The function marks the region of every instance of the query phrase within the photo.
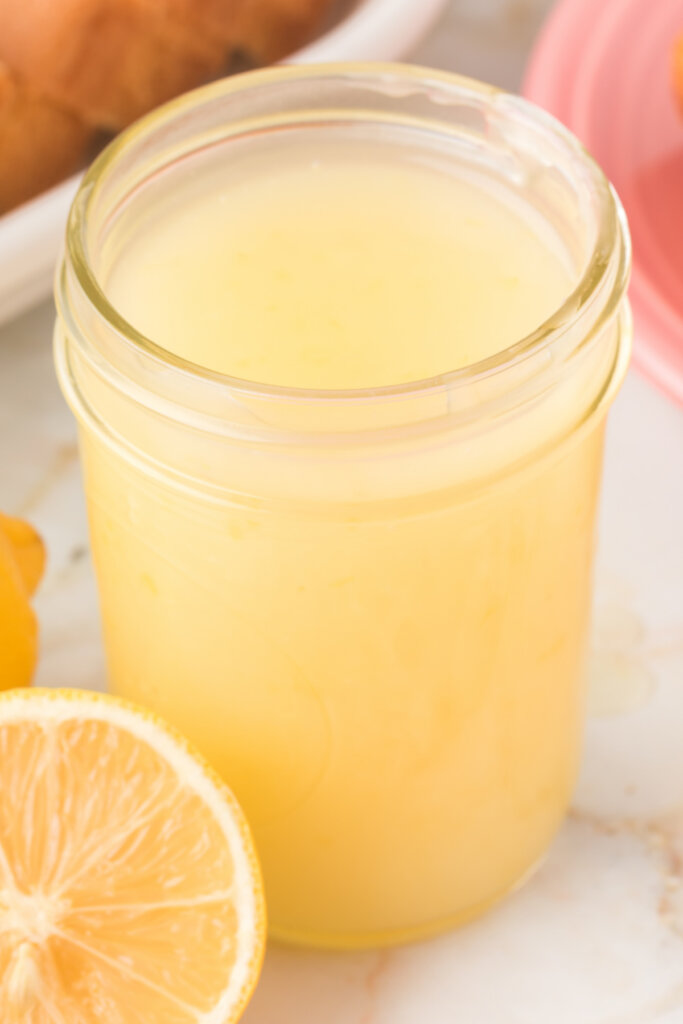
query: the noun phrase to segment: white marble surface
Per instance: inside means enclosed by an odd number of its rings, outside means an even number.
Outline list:
[[[582,776],[572,813],[541,871],[525,888],[477,924],[434,941],[389,952],[337,956],[270,949],[258,991],[244,1021],[251,1024],[683,1024],[683,413],[632,372],[614,409],[609,430],[598,564],[591,703]],[[73,424],[54,381],[50,347],[52,311],[45,305],[0,331],[0,508],[30,517],[46,537],[51,560],[37,603],[43,633],[38,684],[102,687],[104,675]],[[533,0],[455,0],[445,18],[415,56],[419,61],[450,67],[515,88],[544,3]]]

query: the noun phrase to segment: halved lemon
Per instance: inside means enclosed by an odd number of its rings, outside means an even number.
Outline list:
[[[33,595],[43,574],[45,567],[45,549],[41,538],[34,528],[28,523],[20,519],[10,517],[0,512],[0,531],[8,541],[12,549],[20,575],[29,596]]]
[[[38,634],[37,622],[30,604],[24,576],[15,556],[14,548],[0,527],[0,691],[28,685],[33,674],[37,654]]]
[[[7,1024],[224,1024],[238,1019],[258,979],[265,941],[264,898],[256,856],[245,819],[231,792],[180,736],[152,715],[110,697],[78,691],[19,690],[0,694],[0,1021]]]
[[[683,113],[683,33],[680,33],[675,41],[673,52],[672,69],[674,90],[680,112]]]

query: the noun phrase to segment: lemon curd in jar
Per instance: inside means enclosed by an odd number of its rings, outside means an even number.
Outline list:
[[[68,250],[58,291],[57,361],[63,385],[79,417],[86,488],[111,687],[161,713],[195,741],[234,789],[252,825],[263,867],[272,932],[288,940],[344,946],[403,940],[470,918],[518,883],[541,857],[565,813],[577,766],[583,706],[582,678],[604,413],[621,377],[628,347],[622,301],[627,253],[618,208],[601,175],[567,135],[525,104],[457,79],[436,77],[426,88],[415,70],[273,71],[199,93],[151,119],[96,165],[72,214],[71,231],[88,241]],[[432,103],[428,131],[416,129],[425,102]],[[411,85],[405,97],[387,81]]]
[[[169,351],[211,370],[265,384],[311,389],[362,389],[413,382],[475,363],[507,347],[537,327],[560,306],[572,290],[575,278],[559,245],[527,208],[517,209],[479,184],[445,171],[412,164],[409,153],[385,153],[370,141],[353,149],[304,140],[279,152],[277,147],[232,166],[208,166],[200,182],[169,182],[169,194],[156,195],[153,208],[138,212],[122,243],[115,234],[103,259],[102,282],[110,301],[131,324]]]

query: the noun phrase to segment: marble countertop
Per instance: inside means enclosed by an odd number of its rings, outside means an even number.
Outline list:
[[[479,922],[436,940],[387,952],[337,955],[270,949],[259,989],[243,1020],[251,1024],[683,1024],[683,413],[632,371],[610,417],[598,560],[590,703],[582,774],[571,815],[541,869],[527,886]],[[73,421],[57,389],[51,358],[52,308],[47,304],[0,330],[0,508],[31,518],[46,538],[51,561],[37,603],[43,635],[38,685],[103,687],[104,672]],[[547,4],[539,0],[454,0],[441,23],[413,56],[416,61],[455,69],[514,88],[518,86],[527,51]]]

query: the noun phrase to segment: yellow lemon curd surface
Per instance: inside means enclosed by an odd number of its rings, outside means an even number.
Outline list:
[[[249,500],[216,501],[143,468],[86,430],[82,437],[86,486],[112,688],[153,708],[184,730],[227,779],[249,817],[263,866],[272,932],[288,940],[349,946],[404,939],[471,917],[515,885],[541,857],[565,812],[575,775],[582,713],[582,661],[588,613],[594,513],[602,444],[601,422],[512,473],[496,472],[507,460],[504,436],[472,454],[470,473],[484,482],[449,496],[438,484],[454,460],[468,460],[468,442],[428,445],[423,460],[407,462],[387,451],[373,459],[303,459],[253,450],[240,462],[239,477],[281,482],[291,501],[271,501],[248,486]],[[382,155],[380,148],[346,154],[331,147],[285,149],[276,160],[255,160],[178,179],[108,241],[99,276],[110,301],[133,326],[167,351],[208,369],[265,385],[313,389],[359,389],[404,384],[470,365],[509,347],[552,315],[571,291],[577,276],[558,243],[528,211],[482,181]],[[215,455],[188,429],[179,444],[188,462],[210,471]],[[528,450],[552,424],[552,406],[529,429]],[[142,451],[149,439],[142,424],[130,431]]]

